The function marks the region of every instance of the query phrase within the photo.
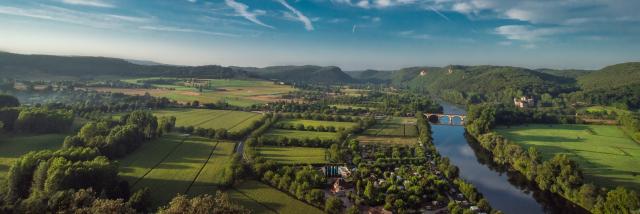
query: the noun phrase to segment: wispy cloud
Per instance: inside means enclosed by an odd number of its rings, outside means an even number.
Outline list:
[[[66,4],[79,5],[97,7],[109,8],[113,8],[116,6],[112,4],[101,0],[62,0],[62,2]]]
[[[284,0],[278,0],[278,2],[295,14],[296,18],[305,25],[305,29],[308,31],[313,31],[314,29],[314,27],[310,19],[307,17],[301,12],[290,5]]]
[[[397,33],[398,35],[399,36],[404,38],[415,39],[424,40],[431,39],[432,37],[431,35],[427,34],[419,34],[412,30],[407,30],[409,31],[402,31]]]
[[[150,22],[151,19],[143,17],[128,16],[112,14],[96,13],[90,13],[54,6],[42,5],[35,8],[23,8],[4,6],[0,6],[0,14],[32,18],[53,21],[61,22],[99,28],[112,28],[127,25],[135,25]]]
[[[432,6],[428,6],[429,9],[444,19],[448,21],[450,21],[450,19],[438,10]]]
[[[234,9],[234,10],[237,14],[237,15],[241,16],[250,21],[256,24],[273,29],[275,29],[274,27],[266,24],[261,21],[256,16],[263,15],[267,12],[260,10],[249,11],[249,7],[245,4],[238,2],[234,0],[225,0],[226,5]]]
[[[235,37],[239,37],[239,35],[227,33],[215,32],[210,31],[193,29],[187,28],[176,27],[166,26],[141,26],[140,29],[147,30],[156,31],[173,32],[190,33],[194,33],[210,35],[214,36]]]
[[[330,0],[335,4],[341,4],[356,7],[368,9],[371,8],[385,8],[403,5],[407,5],[412,4],[417,2],[417,0]]]
[[[564,33],[570,32],[572,30],[565,28],[561,28],[557,27],[551,28],[536,28],[532,26],[524,25],[507,25],[503,26],[495,28],[495,33],[503,36],[507,39],[512,40],[522,41],[531,43],[532,42],[538,41],[548,36]]]

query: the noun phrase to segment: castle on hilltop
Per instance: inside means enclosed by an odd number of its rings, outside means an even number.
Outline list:
[[[534,107],[535,105],[535,100],[531,97],[523,96],[520,98],[514,98],[514,103],[516,107],[521,108],[525,108]]]

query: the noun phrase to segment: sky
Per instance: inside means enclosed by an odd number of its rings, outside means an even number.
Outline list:
[[[557,68],[598,69],[611,64],[640,60],[640,1],[636,0],[0,0],[0,51],[34,54],[101,56],[153,61],[167,64],[188,65],[206,65],[210,64],[260,67],[276,65],[334,65],[346,70],[381,69],[388,70],[414,66],[479,65],[485,64],[518,66],[530,68]]]

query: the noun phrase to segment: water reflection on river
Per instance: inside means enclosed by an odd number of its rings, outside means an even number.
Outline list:
[[[542,204],[536,201],[533,192],[521,189],[523,185],[526,186],[526,182],[519,182],[513,178],[518,176],[510,176],[502,170],[488,164],[486,164],[490,159],[481,156],[487,154],[478,154],[470,145],[464,135],[465,132],[463,126],[433,125],[432,129],[433,131],[434,142],[440,154],[450,159],[453,164],[459,167],[460,171],[460,176],[464,179],[474,184],[494,208],[501,210],[506,213],[531,214],[550,212],[559,212],[553,208],[545,210]],[[444,113],[455,114],[464,114],[466,111],[451,105],[443,104],[444,109]],[[544,198],[539,191],[536,198]],[[447,124],[445,117],[441,123]],[[519,183],[522,184],[517,186],[511,183]]]

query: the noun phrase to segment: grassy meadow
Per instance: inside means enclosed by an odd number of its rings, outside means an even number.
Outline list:
[[[258,181],[249,180],[233,188],[229,193],[231,199],[244,206],[253,210],[253,213],[294,213],[317,214],[325,213],[317,208],[300,201],[280,191]]]
[[[120,176],[129,182],[134,190],[146,187],[150,189],[154,206],[165,204],[178,193],[201,192],[205,189],[211,188],[211,193],[215,193],[215,186],[220,180],[220,176],[223,172],[235,144],[223,142],[215,142],[204,138],[194,137],[186,137],[175,135],[169,135],[159,139],[145,144],[133,153],[120,160],[121,166]],[[194,190],[190,191],[193,186]]]
[[[158,89],[139,89],[133,88],[129,89],[100,87],[90,88],[97,91],[103,91],[116,92],[134,95],[143,95],[148,92],[151,96],[164,97],[183,103],[197,101],[201,103],[215,103],[223,101],[235,106],[240,106],[244,107],[256,104],[262,104],[278,100],[280,96],[294,90],[291,86],[279,85],[269,81],[255,80],[210,79],[203,81],[209,81],[215,90],[206,90],[200,91],[195,88],[177,84],[173,85],[159,84],[153,84]],[[123,81],[135,84],[142,84],[136,81],[144,79],[128,79]],[[144,78],[147,79],[155,79],[153,78]]]
[[[417,141],[416,137],[405,137],[383,136],[378,136],[364,135],[360,135],[356,138],[360,143],[367,144],[396,144],[409,145],[413,145],[417,143]]]
[[[263,135],[266,137],[283,137],[301,139],[308,139],[306,138],[313,139],[318,138],[322,140],[326,140],[337,139],[338,137],[337,133],[331,132],[327,132],[305,131],[291,130],[279,129],[271,129]]]
[[[46,150],[46,149],[55,150],[61,147],[67,134],[47,134],[43,135],[24,136],[20,135],[0,135],[0,181],[4,180],[12,164],[21,156],[31,151]]]
[[[256,113],[237,111],[220,110],[200,109],[172,109],[168,110],[161,110],[152,112],[157,116],[176,116],[176,126],[191,126],[205,128],[211,128],[215,129],[224,128],[232,132],[239,131],[250,126],[252,122],[261,119],[263,115]]]
[[[336,128],[336,129],[343,128],[347,129],[356,126],[356,123],[351,122],[347,122],[325,121],[309,120],[299,119],[284,119],[279,121],[279,123],[283,124],[292,125],[303,124],[305,127],[310,126],[316,127],[321,126],[321,125],[325,127],[332,126]]]
[[[622,130],[615,126],[595,125],[528,125],[526,126],[515,126],[508,128],[504,127],[498,128],[497,132],[515,142],[520,143],[526,148],[534,146],[540,151],[544,158],[548,159],[559,153],[567,154],[571,158],[579,163],[580,167],[584,169],[586,179],[599,185],[608,187],[625,186],[640,191],[640,168],[638,164],[640,157],[640,145],[626,136]]]
[[[414,137],[418,135],[416,124],[416,118],[400,117],[389,117],[382,121],[378,121],[376,125],[368,129],[364,133],[364,135],[381,136],[389,136]]]
[[[264,146],[262,147],[257,147],[257,151],[260,153],[261,157],[271,160],[275,161],[281,164],[308,164],[325,163],[328,161],[325,159],[326,153],[326,149],[322,148],[298,147],[278,147]]]

